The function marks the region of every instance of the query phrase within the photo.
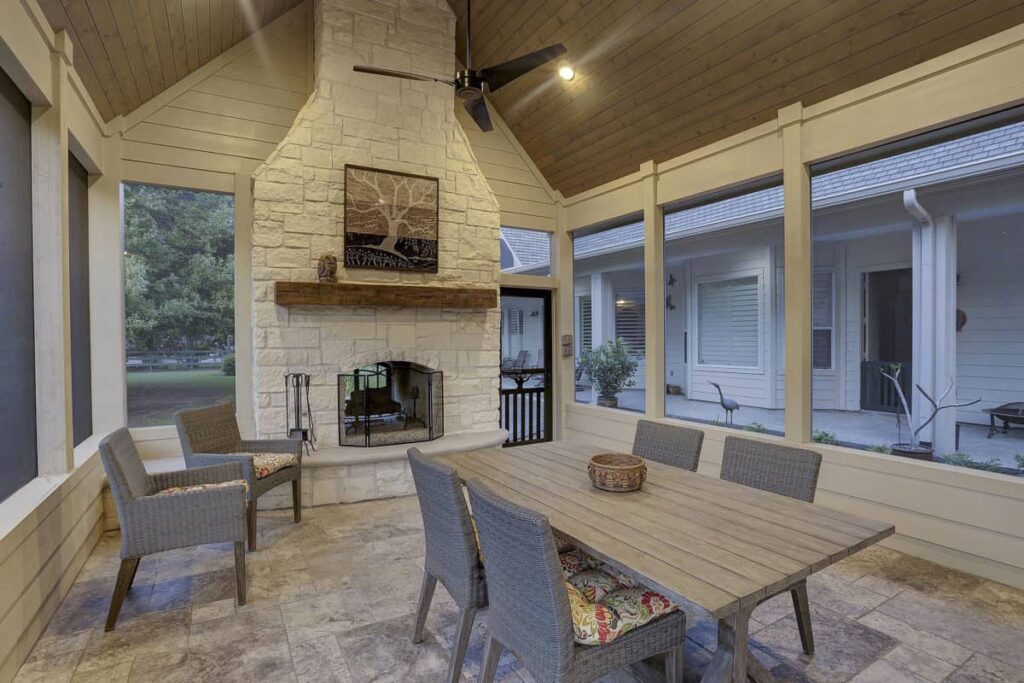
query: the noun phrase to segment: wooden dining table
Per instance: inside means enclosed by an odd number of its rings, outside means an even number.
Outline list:
[[[442,456],[437,459],[455,468],[461,480],[478,480],[512,502],[548,516],[551,526],[586,552],[674,600],[692,602],[718,621],[718,647],[701,681],[707,682],[773,681],[770,672],[749,653],[749,621],[755,605],[800,583],[810,575],[894,533],[893,525],[650,461],[646,480],[641,490],[622,494],[593,488],[586,471],[590,457],[609,450],[574,441],[556,441],[502,449],[494,448]]]

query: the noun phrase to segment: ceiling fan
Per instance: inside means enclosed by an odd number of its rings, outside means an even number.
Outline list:
[[[472,69],[471,56],[471,0],[467,0],[466,27],[466,53],[465,68],[456,72],[454,79],[448,80],[407,72],[361,65],[355,65],[353,71],[412,80],[438,82],[453,86],[458,97],[463,100],[464,107],[482,131],[492,131],[493,127],[484,98],[484,87],[486,83],[488,92],[494,92],[505,85],[534,69],[566,53],[567,50],[563,44],[555,44],[499,64],[477,70]]]

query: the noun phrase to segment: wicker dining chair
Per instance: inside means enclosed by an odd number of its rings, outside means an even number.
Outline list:
[[[146,471],[129,431],[122,427],[103,439],[99,445],[100,457],[108,478],[121,529],[121,561],[105,626],[106,631],[113,630],[126,595],[131,588],[142,557],[165,551],[205,544],[232,542],[234,547],[237,605],[246,603],[245,556],[247,488],[240,463],[235,462],[171,472],[150,474]]]
[[[639,420],[636,428],[632,453],[646,459],[696,472],[699,462],[704,434],[702,430],[661,423],[649,420]]]
[[[651,657],[665,655],[666,680],[670,683],[680,683],[683,679],[683,656],[685,633],[685,613],[674,611],[636,628],[603,645],[580,645],[576,643],[565,581],[551,528],[546,517],[502,498],[476,480],[468,484],[471,503],[486,564],[489,602],[487,627],[488,633],[479,679],[481,683],[493,682],[502,649],[509,649],[539,683],[588,682]]]
[[[477,610],[487,604],[486,582],[470,515],[459,479],[454,469],[424,456],[416,447],[408,449],[408,455],[423,520],[426,547],[423,578],[412,640],[416,643],[422,642],[425,622],[437,582],[441,582],[459,609],[459,617],[451,653],[447,680],[451,683],[460,682],[463,663]]]
[[[241,438],[233,407],[229,402],[213,406],[178,412],[176,416],[177,429],[187,468],[200,467],[228,462],[242,463],[244,478],[249,484],[249,504],[247,522],[249,551],[256,548],[256,518],[257,498],[287,482],[291,481],[294,521],[299,524],[301,516],[302,441],[295,439],[279,439],[245,440]],[[275,454],[294,457],[294,463],[261,476],[260,456],[273,458]]]
[[[814,501],[822,456],[816,451],[730,436],[725,438],[721,475],[722,479],[807,502]],[[806,581],[802,580],[790,588],[803,651],[808,655],[814,655],[814,644]]]

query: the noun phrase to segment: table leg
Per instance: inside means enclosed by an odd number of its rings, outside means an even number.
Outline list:
[[[775,680],[768,670],[755,659],[749,650],[749,621],[753,607],[744,607],[728,617],[719,620],[717,649],[702,678],[700,683],[747,683],[748,677],[759,683],[769,683]]]

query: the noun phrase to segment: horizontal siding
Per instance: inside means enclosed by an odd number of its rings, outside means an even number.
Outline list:
[[[11,681],[43,631],[97,542],[102,529],[101,491],[103,482],[102,470],[98,454],[94,455],[62,480],[38,507],[10,533],[5,536],[0,551],[0,628],[0,681]]]
[[[481,170],[500,206],[502,226],[554,230],[554,203],[551,195],[536,170],[516,145],[509,139],[503,126],[496,126],[493,131],[486,133],[479,130],[463,108],[456,103],[456,117],[462,126]],[[491,107],[492,116],[496,116],[496,110]]]
[[[271,154],[287,133],[298,112],[308,98],[309,69],[307,44],[309,11],[287,15],[261,32],[259,41],[252,41],[253,48],[236,56],[147,116],[124,132],[123,154],[126,179],[179,185],[191,181],[205,188],[224,186],[222,174],[250,174]]]

